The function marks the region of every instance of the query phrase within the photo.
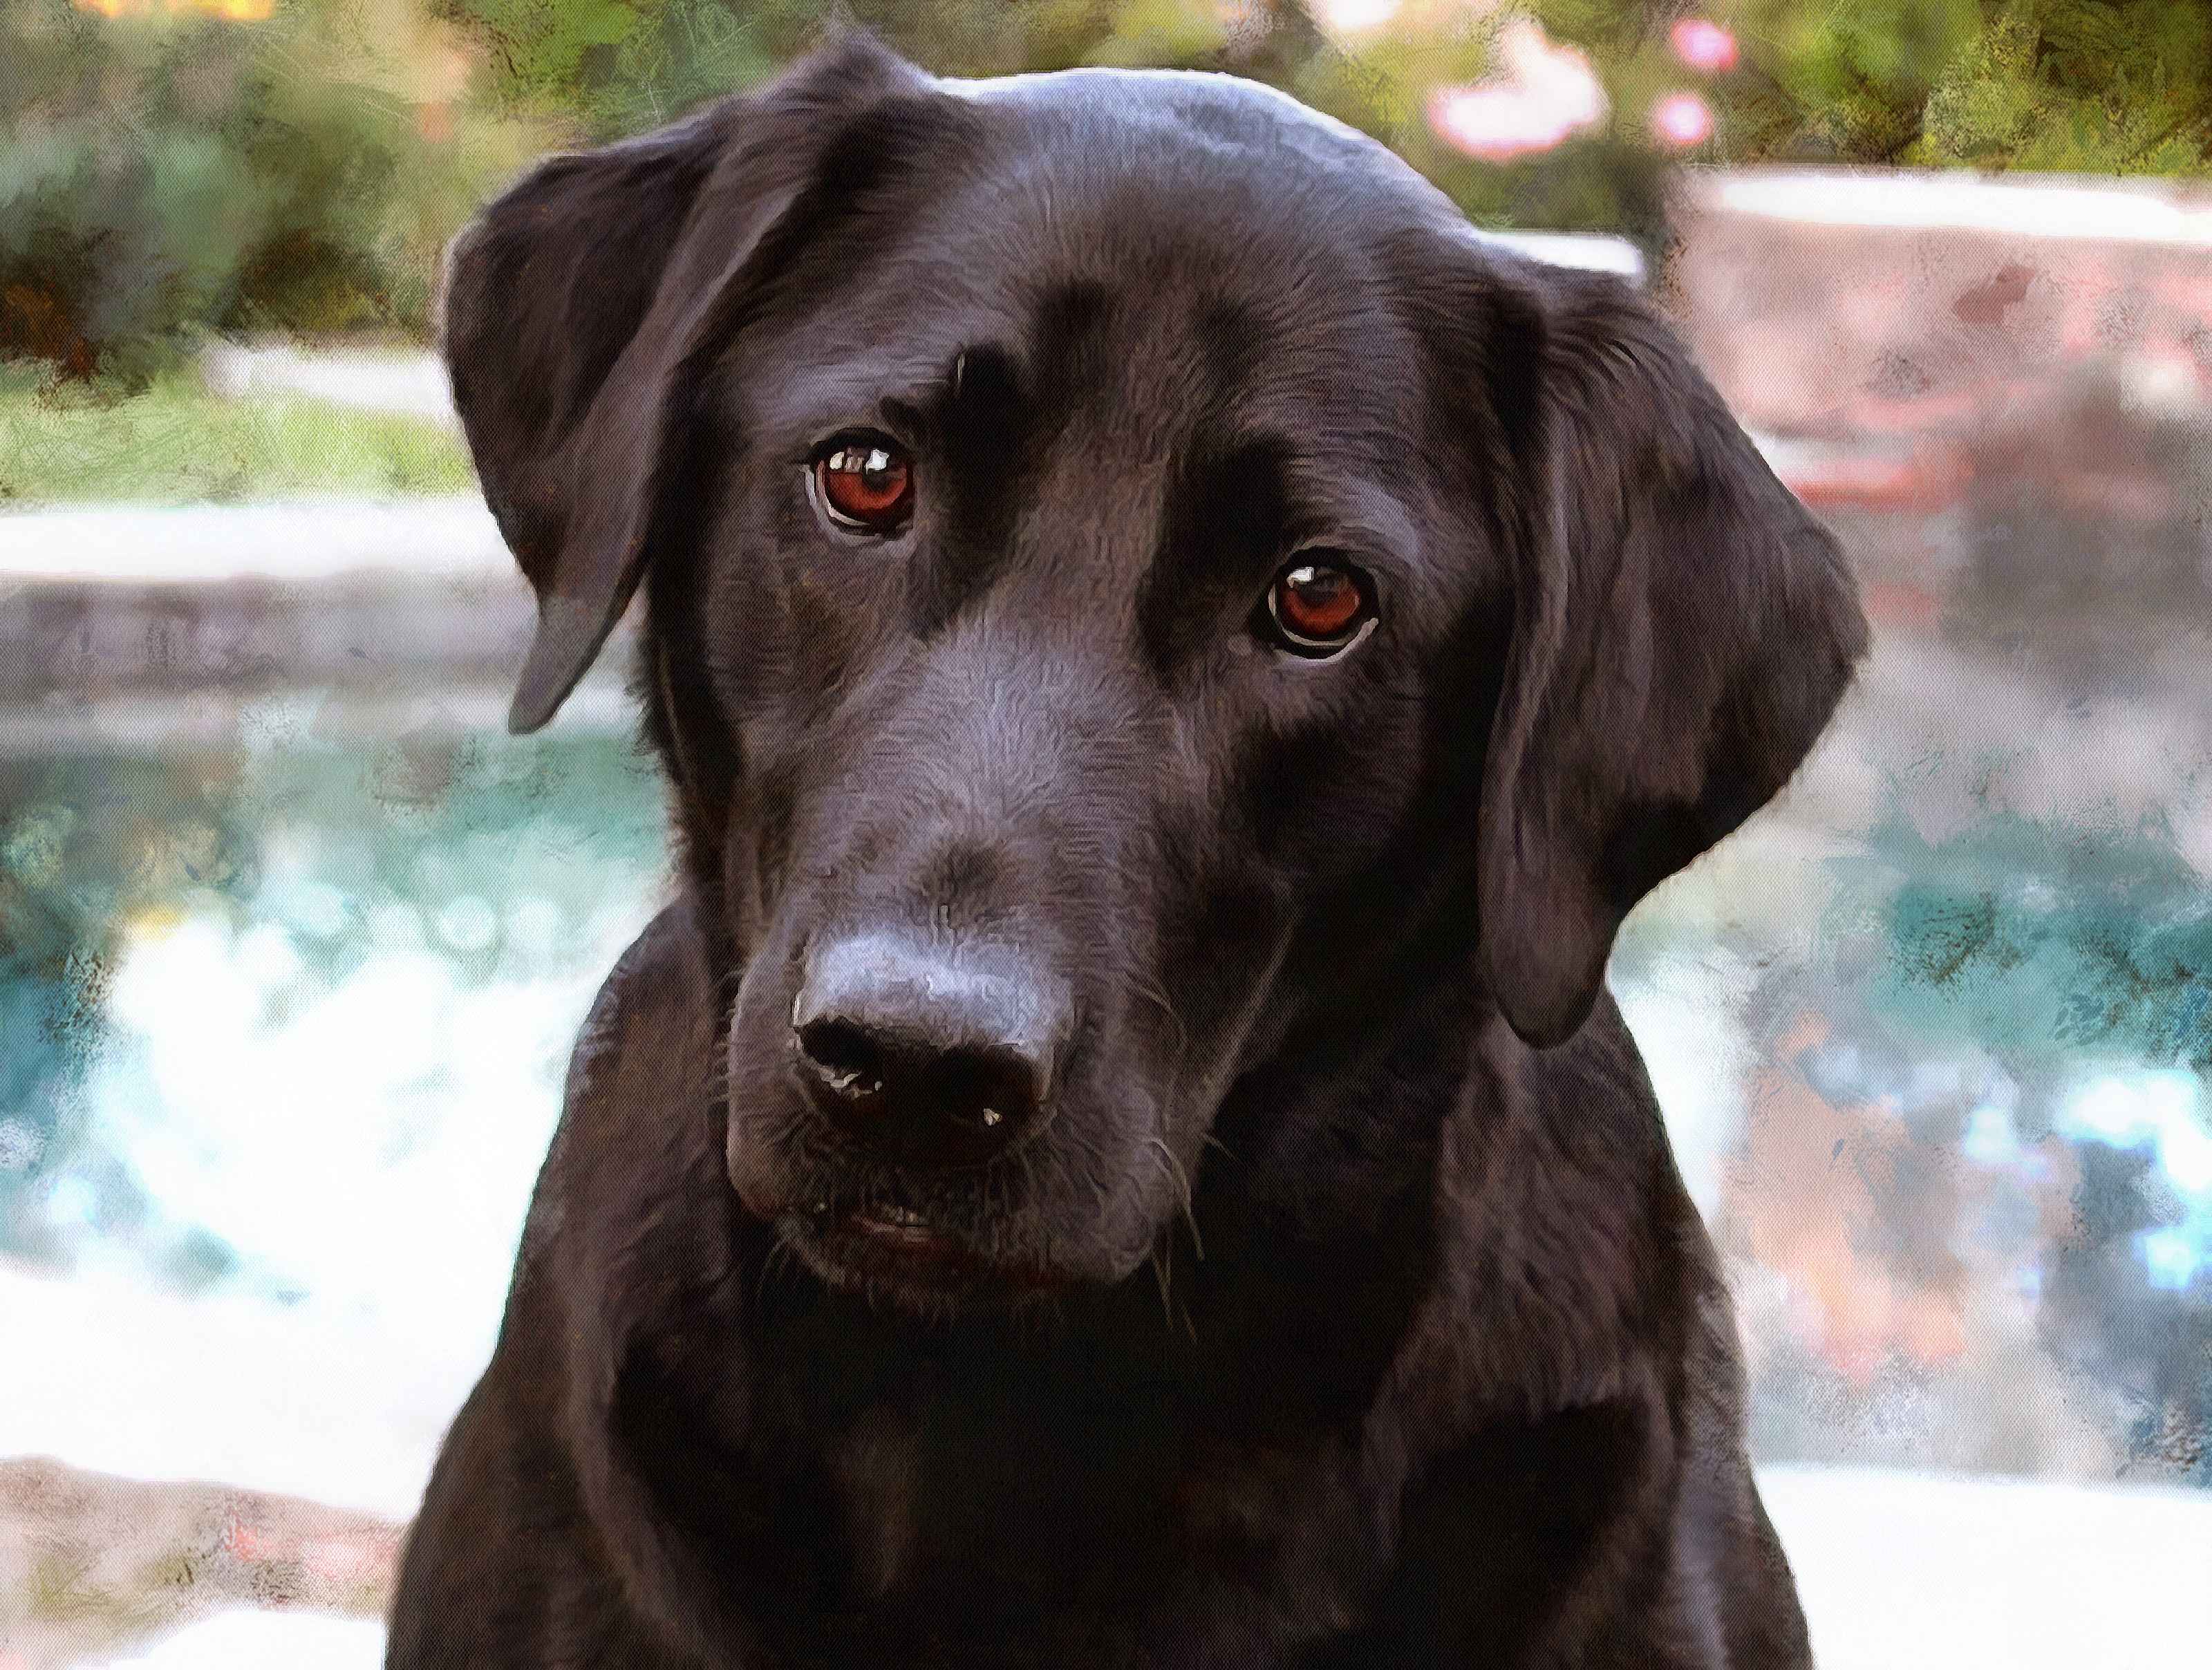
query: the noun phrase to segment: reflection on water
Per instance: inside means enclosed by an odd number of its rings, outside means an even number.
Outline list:
[[[1796,1034],[1775,1054],[1820,1106],[1753,1129],[1750,1148],[1832,1127],[1847,1174],[1822,1190],[1826,1211],[1858,1194],[1865,1209],[1847,1214],[1829,1311],[1852,1319],[1887,1283],[1897,1294],[1905,1350],[1885,1360],[1879,1334],[1828,1354],[1859,1379],[1905,1376],[1924,1400],[1949,1394],[1965,1443],[1938,1459],[1960,1466],[2212,1479],[2212,1143],[2201,1080],[2212,1061],[2205,975],[2212,969],[2212,901],[2162,815],[2122,823],[2107,808],[2039,819],[1996,809],[1930,842],[1899,812],[1874,828],[1859,853],[1838,864],[1818,954],[1804,969],[1778,976]],[[1755,1224],[1776,1216],[1752,1181],[1742,1214]]]
[[[626,741],[609,736],[520,739],[426,728],[378,744],[326,746],[305,738],[241,752],[56,759],[7,765],[0,805],[16,809],[0,835],[10,936],[0,1008],[11,1047],[0,1061],[0,1248],[33,1266],[127,1272],[189,1290],[220,1287],[284,1301],[434,1290],[392,1266],[412,1259],[454,1272],[479,1313],[483,1281],[509,1260],[531,1174],[546,1143],[573,1033],[607,967],[652,909],[664,867],[659,788]]]

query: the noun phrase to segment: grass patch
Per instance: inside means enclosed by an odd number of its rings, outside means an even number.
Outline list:
[[[209,392],[191,369],[170,373],[134,394],[73,385],[50,388],[34,367],[0,367],[0,508],[101,501],[167,504],[248,501],[327,494],[392,496],[472,492],[474,477],[459,437],[427,419],[356,409],[273,390],[233,401]]]

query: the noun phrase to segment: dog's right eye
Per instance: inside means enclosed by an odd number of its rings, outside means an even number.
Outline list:
[[[834,438],[816,454],[809,477],[817,506],[828,519],[840,528],[884,535],[896,533],[911,516],[914,495],[914,471],[910,457],[896,442],[880,434],[863,433]]]

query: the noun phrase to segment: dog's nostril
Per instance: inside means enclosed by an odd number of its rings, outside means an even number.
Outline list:
[[[798,1043],[817,1082],[836,1096],[854,1101],[881,1096],[885,1091],[884,1056],[861,1028],[840,1019],[817,1019],[797,1028]]]
[[[1004,1052],[957,1050],[938,1059],[928,1073],[930,1094],[951,1120],[981,1133],[1010,1133],[1035,1117],[1042,1097],[1036,1064]]]

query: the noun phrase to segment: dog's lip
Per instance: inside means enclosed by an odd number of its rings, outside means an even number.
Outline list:
[[[959,1259],[968,1251],[958,1240],[933,1227],[921,1214],[896,1205],[877,1205],[850,1211],[836,1220],[838,1226],[905,1254],[933,1259]]]
[[[939,1296],[969,1292],[1043,1290],[1067,1284],[1068,1274],[1044,1265],[1009,1260],[987,1254],[963,1237],[937,1226],[919,1212],[895,1205],[873,1203],[864,1205],[817,1208],[786,1218],[787,1231],[801,1242],[831,1273],[878,1285],[909,1289]]]

